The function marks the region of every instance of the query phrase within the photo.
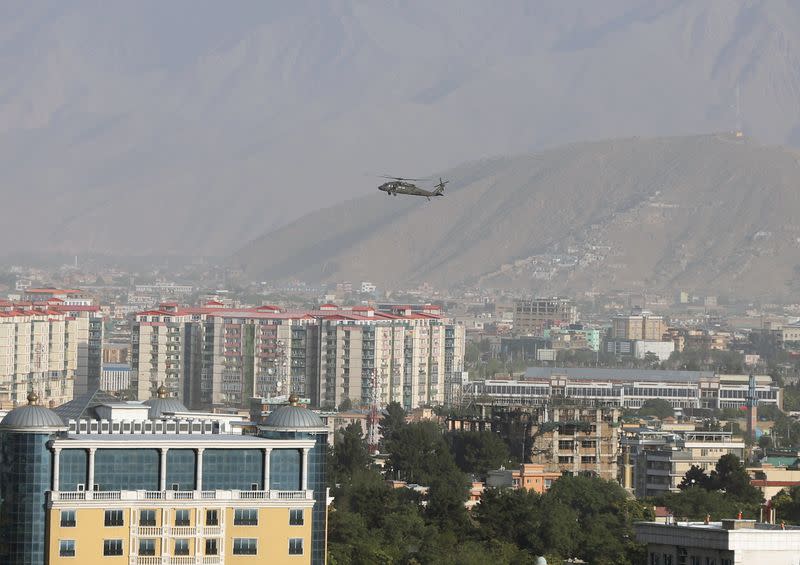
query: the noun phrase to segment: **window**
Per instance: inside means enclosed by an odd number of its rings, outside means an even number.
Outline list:
[[[206,526],[215,526],[219,525],[218,516],[218,510],[214,509],[206,510]]]
[[[689,565],[701,565],[701,559],[700,557],[693,556],[690,558],[691,564]]]
[[[663,554],[663,565],[673,565],[673,556],[670,554]]]
[[[233,555],[257,555],[257,540],[254,538],[234,538],[233,542]]]
[[[722,558],[721,561],[721,565],[732,565],[732,561],[731,560],[726,558]]]
[[[706,557],[705,561],[706,565],[716,565],[716,558]]]
[[[124,526],[123,511],[121,510],[106,510],[104,516],[104,525],[107,527]]]
[[[290,513],[289,524],[293,526],[297,526],[304,525],[304,513],[303,509],[290,509]]]
[[[62,510],[60,514],[60,527],[76,527],[76,510]]]
[[[303,538],[289,538],[289,555],[303,555]]]
[[[650,565],[660,565],[660,557],[657,553],[651,552],[650,555]]]
[[[205,555],[217,555],[218,551],[217,540],[215,539],[205,539]]]
[[[174,554],[176,556],[185,556],[189,555],[189,539],[175,539]]]
[[[59,545],[59,557],[75,557],[75,540],[60,540]]]
[[[121,539],[117,539],[113,540],[104,540],[103,553],[104,556],[119,556],[123,555],[123,543]]]
[[[234,525],[254,526],[258,525],[258,509],[236,509],[234,517]]]
[[[152,509],[146,509],[140,511],[139,526],[156,526],[156,511]]]
[[[189,526],[190,524],[189,509],[181,509],[175,511],[175,526]]]
[[[138,554],[141,556],[155,556],[155,551],[156,539],[139,539],[139,545]]]

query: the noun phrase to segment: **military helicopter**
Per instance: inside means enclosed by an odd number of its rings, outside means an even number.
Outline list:
[[[443,196],[445,187],[450,181],[439,179],[439,183],[434,186],[434,190],[429,191],[418,187],[415,182],[429,181],[433,179],[416,179],[381,175],[380,178],[392,179],[380,185],[377,190],[386,192],[388,196],[396,196],[399,194],[413,196],[421,196],[425,197],[430,201],[431,197],[436,197]]]

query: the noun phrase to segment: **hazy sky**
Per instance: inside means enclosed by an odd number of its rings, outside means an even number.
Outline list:
[[[764,143],[800,143],[800,70],[796,45],[800,44],[800,4],[787,0],[764,2],[707,1],[493,2],[456,0],[431,2],[186,2],[98,2],[0,2],[0,166],[3,170],[2,203],[6,219],[0,226],[0,252],[29,251],[225,254],[274,227],[306,213],[376,189],[372,174],[427,175],[485,156],[521,153],[575,141],[637,135],[668,135],[732,129],[736,125],[735,92],[739,86],[743,127]],[[39,222],[32,231],[29,216],[33,210]]]

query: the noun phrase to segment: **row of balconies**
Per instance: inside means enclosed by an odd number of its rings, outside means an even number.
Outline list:
[[[313,500],[313,491],[243,490],[178,491],[169,490],[159,491],[138,490],[126,491],[85,491],[51,491],[49,495],[52,502],[63,501],[147,501],[170,500],[253,500],[276,501],[294,501]]]
[[[218,537],[223,535],[223,530],[222,526],[149,526],[133,525],[131,528],[131,533],[140,537],[177,537],[181,538],[188,537]]]
[[[130,555],[129,565],[219,565],[225,562],[223,555],[171,556],[148,556]]]

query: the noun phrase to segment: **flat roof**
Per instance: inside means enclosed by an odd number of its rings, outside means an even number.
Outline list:
[[[528,367],[525,372],[524,379],[548,379],[552,377],[564,376],[571,379],[580,380],[639,381],[676,382],[697,382],[702,378],[711,378],[715,376],[714,371],[686,371],[664,370],[617,369],[597,368],[570,368],[548,367]]]

